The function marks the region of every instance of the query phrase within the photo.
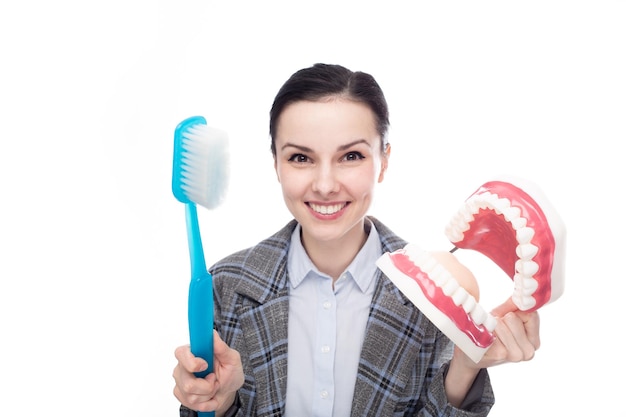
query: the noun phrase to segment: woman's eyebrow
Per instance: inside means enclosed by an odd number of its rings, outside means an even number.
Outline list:
[[[313,150],[312,149],[305,146],[303,146],[287,142],[281,148],[281,150],[283,150],[290,147],[294,147],[294,148],[298,149],[303,152],[313,152]]]
[[[364,139],[359,139],[340,146],[339,145],[338,150],[341,151],[346,150],[358,144],[364,143],[368,145],[370,144]]]
[[[338,146],[338,151],[343,151],[348,149],[356,145],[364,143],[369,145],[366,139],[359,139],[343,145]],[[313,152],[313,149],[305,146],[299,145],[293,143],[287,142],[281,148],[281,150],[291,147],[295,148],[303,152]]]

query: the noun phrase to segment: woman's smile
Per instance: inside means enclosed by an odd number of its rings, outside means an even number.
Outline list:
[[[325,204],[321,204],[309,202],[308,205],[315,213],[327,216],[333,215],[337,213],[350,203]]]

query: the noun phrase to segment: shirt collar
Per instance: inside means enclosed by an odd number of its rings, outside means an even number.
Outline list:
[[[365,219],[367,228],[369,226],[369,234],[365,243],[351,263],[344,272],[354,279],[361,291],[365,292],[373,282],[377,268],[375,262],[382,254],[382,247],[378,233],[373,223],[369,219]],[[310,259],[303,246],[300,237],[301,227],[298,223],[291,236],[291,242],[288,257],[288,269],[290,282],[293,287],[297,287],[307,276],[309,273],[313,272],[319,275],[327,276],[318,270]]]

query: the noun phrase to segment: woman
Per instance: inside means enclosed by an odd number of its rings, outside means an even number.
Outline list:
[[[294,73],[278,92],[270,113],[270,132],[274,166],[286,205],[295,218],[270,238],[224,259],[212,267],[215,292],[215,372],[201,380],[192,374],[206,367],[206,362],[192,355],[188,346],[178,347],[174,394],[181,403],[181,416],[195,415],[191,410],[216,411],[216,415],[265,416],[486,416],[495,401],[486,368],[503,362],[529,360],[539,346],[539,318],[537,313],[510,312],[499,319],[496,341],[477,365],[449,341],[374,265],[380,255],[403,247],[407,244],[378,220],[368,215],[376,184],[384,180],[391,149],[386,137],[389,124],[387,103],[377,82],[368,74],[333,65],[318,64]],[[450,254],[444,262],[456,262]]]

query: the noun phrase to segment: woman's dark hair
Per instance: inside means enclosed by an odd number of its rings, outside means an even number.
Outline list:
[[[317,63],[311,67],[302,69],[294,73],[283,85],[275,97],[270,113],[270,127],[271,147],[272,155],[276,155],[275,137],[278,120],[282,112],[289,104],[299,101],[317,101],[326,97],[339,96],[347,99],[366,104],[373,112],[376,118],[378,132],[381,138],[381,149],[385,149],[387,142],[386,136],[389,125],[389,115],[387,103],[382,90],[374,78],[369,74],[358,71],[354,72],[342,66]]]

